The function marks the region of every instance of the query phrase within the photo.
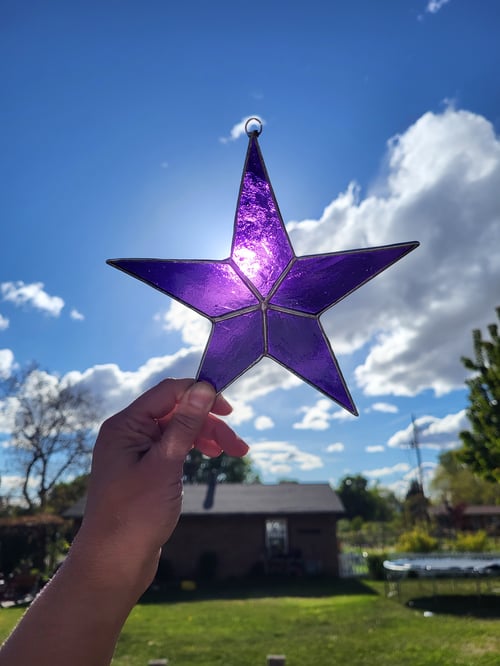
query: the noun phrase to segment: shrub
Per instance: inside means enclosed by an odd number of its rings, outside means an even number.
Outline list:
[[[367,565],[369,577],[374,580],[385,580],[385,571],[383,566],[383,562],[388,559],[388,553],[369,553],[367,556]]]
[[[412,530],[401,534],[396,545],[396,550],[403,552],[428,553],[437,550],[438,546],[438,540],[432,536],[424,529],[416,527]]]
[[[488,537],[485,531],[481,530],[474,533],[464,534],[457,535],[455,543],[455,550],[462,552],[485,552],[488,548]]]

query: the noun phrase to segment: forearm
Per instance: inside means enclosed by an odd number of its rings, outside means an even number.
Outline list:
[[[106,666],[110,663],[119,633],[130,611],[148,584],[154,572],[157,558],[153,553],[141,562],[130,562],[123,553],[112,554],[113,546],[110,542],[97,551],[83,540],[76,542],[62,567],[33,603],[12,635],[0,651],[0,666],[67,666]]]

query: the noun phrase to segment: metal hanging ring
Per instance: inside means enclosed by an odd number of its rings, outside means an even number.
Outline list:
[[[258,136],[262,133],[263,125],[262,121],[256,117],[251,117],[246,121],[245,126],[245,131],[248,137],[254,136]],[[258,128],[253,130],[248,130],[250,123],[258,123]]]

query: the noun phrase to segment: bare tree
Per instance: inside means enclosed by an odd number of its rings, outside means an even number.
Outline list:
[[[21,371],[3,383],[4,394],[0,404],[0,418],[9,424],[9,438],[7,445],[15,469],[21,476],[23,497],[30,510],[45,508],[51,491],[56,484],[76,474],[81,474],[89,471],[92,446],[98,415],[97,403],[89,392],[70,384],[63,379],[32,366],[26,370]]]

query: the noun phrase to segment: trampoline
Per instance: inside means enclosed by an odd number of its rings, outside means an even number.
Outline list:
[[[455,557],[445,556],[425,556],[384,561],[383,565],[386,572],[386,577],[392,579],[410,577],[439,577],[488,576],[500,576],[500,557],[484,557],[468,555]]]
[[[430,586],[429,593],[433,596],[443,592],[457,592],[461,588],[465,592],[473,592],[478,595],[482,594],[482,584],[489,593],[499,594],[500,590],[497,580],[500,576],[500,556],[488,554],[458,554],[456,555],[417,555],[387,560],[383,563],[386,585],[386,596],[401,599],[417,591],[424,592]]]

